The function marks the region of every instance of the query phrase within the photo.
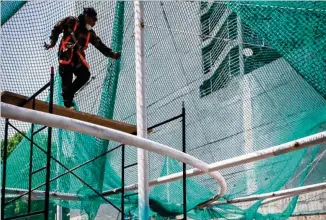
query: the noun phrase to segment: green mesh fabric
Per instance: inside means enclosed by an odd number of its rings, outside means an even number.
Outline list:
[[[60,129],[54,129],[52,136],[52,155],[70,169],[106,151],[108,142],[94,137]],[[70,208],[81,209],[87,213],[91,219],[95,217],[98,207],[103,201],[96,202],[92,197],[89,203],[90,197],[95,195],[94,191],[90,189],[71,174],[68,174],[51,183],[51,191],[67,193],[72,193],[83,198],[80,202],[60,201],[54,201],[61,205]],[[8,159],[8,173],[10,173],[7,184],[13,188],[25,189],[28,188],[29,161],[29,154],[30,142],[25,139],[16,147],[15,155],[19,155],[26,154],[26,157],[16,159],[15,156]],[[108,65],[108,70],[102,88],[102,103],[99,107],[98,115],[103,117],[112,118],[114,104],[109,103],[105,100],[108,98],[114,103],[115,90],[118,77],[114,75],[119,73],[119,62],[115,62],[114,67]],[[106,157],[102,157],[73,172],[80,177],[97,191],[102,191]],[[123,34],[123,22],[121,25],[120,18],[123,13],[123,2],[116,5],[112,4],[107,5],[106,8],[116,8],[117,15],[115,19],[118,23],[112,31],[121,40],[115,40],[115,44],[111,46],[113,50],[117,51],[121,48],[122,38],[118,36]],[[46,160],[45,154],[34,146],[33,155],[33,170],[37,170],[45,166]],[[61,94],[61,78],[57,72],[55,76],[54,99],[54,103],[63,107],[63,100]],[[47,130],[45,129],[34,136],[34,142],[46,150],[47,146]],[[67,170],[52,160],[51,169],[51,179],[63,173]],[[45,170],[33,175],[32,188],[44,183],[45,179]],[[75,8],[80,11],[84,5],[76,3]],[[15,167],[19,166],[20,163],[22,168],[21,172],[15,172]],[[85,150],[83,155],[79,155],[80,147]],[[34,127],[34,131],[43,127],[38,125]],[[79,106],[77,98],[75,101],[78,110]],[[40,95],[47,96],[47,90]],[[37,190],[45,190],[44,186]],[[110,81],[114,76],[116,80]],[[110,59],[108,63],[113,63]],[[31,132],[27,132],[29,137]],[[36,86],[33,90],[37,90]]]
[[[275,49],[280,52],[304,79],[323,96],[325,97],[326,93],[325,78],[325,61],[326,57],[325,52],[326,37],[324,29],[326,6],[323,2],[290,2],[286,3],[276,2],[263,2],[249,1],[244,3],[230,2],[230,8],[234,10],[241,18],[246,23],[257,33],[262,37]]]
[[[259,2],[255,1],[239,2],[190,2],[144,2],[145,14],[145,59],[147,91],[148,125],[153,125],[180,114],[183,101],[186,109],[186,141],[187,153],[209,163],[215,162],[263,149],[325,130],[326,115],[325,86],[325,32],[326,4],[322,2]],[[66,1],[41,2],[27,2],[2,26],[1,61],[3,89],[30,96],[48,81],[50,66],[57,68],[56,49],[47,52],[42,48],[43,42],[47,41],[52,27],[62,17],[72,15],[78,16],[86,6],[93,6],[98,12],[98,21],[94,29],[102,40],[114,50],[123,52],[121,59],[116,61],[106,58],[91,45],[87,51],[87,59],[90,63],[93,80],[74,98],[78,110],[136,125],[135,63],[133,2]],[[323,182],[325,177],[325,144],[252,163],[221,170],[228,184],[228,191],[219,201]],[[206,174],[187,179],[187,202],[188,216],[193,219],[286,219],[294,213],[304,213],[304,210],[295,210],[300,197],[293,197],[282,210],[266,212],[261,200],[243,204],[226,204],[200,209],[196,206],[217,194],[220,189],[211,177]],[[118,143],[60,129],[53,129],[52,142],[52,155],[70,169],[118,145]],[[118,218],[118,212],[73,175],[67,174],[51,183],[51,191],[78,196],[78,201],[51,199],[51,203],[72,209],[79,209],[85,218],[107,217]],[[97,191],[102,192],[121,187],[121,147],[103,157],[73,171]],[[150,215],[156,219],[174,219],[183,213],[182,180],[150,187]],[[7,187],[24,189],[28,188],[29,156],[30,143],[24,138],[8,159],[8,178]],[[153,130],[147,138],[180,150],[182,149],[182,125],[179,119]],[[172,159],[149,152],[149,180],[181,171],[182,164]],[[125,215],[132,219],[138,219],[138,196],[132,191],[125,194]],[[33,170],[44,167],[46,159],[45,154],[34,146],[33,155]],[[125,185],[137,184],[137,165],[125,169]],[[125,166],[137,163],[137,149],[126,145]],[[62,105],[60,76],[56,72],[54,100],[56,105]],[[34,140],[41,148],[46,149],[47,135],[46,129],[34,136]],[[51,178],[67,171],[52,160],[51,165]],[[45,170],[33,176],[33,188],[45,181]],[[121,194],[106,196],[111,203],[120,208]],[[13,121],[14,125],[31,135],[30,124]],[[5,215],[10,216],[19,211],[22,215],[26,210],[16,210],[11,205]],[[48,90],[39,95],[39,99],[48,100]],[[312,213],[317,213],[321,210],[308,210]],[[14,135],[12,128],[8,134]],[[35,130],[42,127],[36,124]]]
[[[1,25],[2,25],[9,19],[27,2],[25,1],[2,1],[1,4]]]
[[[178,191],[182,188],[183,181],[181,180],[155,187],[151,192],[150,197],[150,203],[152,211],[157,212],[160,216],[174,218],[178,215],[183,212],[183,197],[179,195],[182,193]],[[194,209],[198,204],[207,200],[207,198],[212,197],[213,193],[208,190],[204,189],[198,184],[192,180],[187,180],[187,195],[196,195],[197,193],[197,197],[194,201],[191,197],[187,199],[187,208],[190,210]],[[162,171],[160,175],[165,176],[169,174],[183,171],[180,165],[175,159],[165,158]],[[178,192],[178,196],[176,196],[176,192]],[[200,190],[200,194],[198,193]]]

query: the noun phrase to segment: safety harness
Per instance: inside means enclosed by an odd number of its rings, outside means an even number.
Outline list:
[[[72,33],[64,39],[62,38],[60,49],[60,51],[64,52],[68,50],[69,49],[71,49],[71,55],[69,59],[68,60],[64,60],[60,59],[59,62],[61,64],[67,65],[71,63],[75,47],[78,42],[74,34],[78,26],[78,22],[76,20],[75,23],[74,28]],[[80,58],[83,64],[89,69],[90,67],[88,63],[84,57],[80,52],[78,48],[76,52],[77,54]],[[86,38],[86,42],[84,47],[83,48],[84,52],[88,47],[88,45],[90,38],[90,32],[88,32],[88,34]],[[74,43],[70,42],[70,39],[73,38]]]

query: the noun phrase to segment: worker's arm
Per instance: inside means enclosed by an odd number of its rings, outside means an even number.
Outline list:
[[[113,58],[114,59],[118,59],[120,57],[120,53],[118,52],[112,52],[112,49],[106,46],[102,41],[96,34],[94,31],[91,31],[91,36],[90,43],[94,45],[94,47],[98,49],[104,56]]]
[[[72,17],[67,17],[62,19],[57,23],[56,23],[51,32],[50,41],[50,43],[48,44],[45,43],[45,48],[48,49],[54,47],[56,44],[59,36],[64,30],[65,26],[67,26],[71,23],[72,19]]]

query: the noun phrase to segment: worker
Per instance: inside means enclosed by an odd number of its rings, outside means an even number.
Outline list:
[[[90,72],[89,65],[85,58],[85,51],[90,43],[96,47],[104,56],[114,59],[120,59],[120,52],[114,52],[101,41],[92,28],[94,27],[97,21],[97,13],[93,7],[85,8],[84,9],[83,13],[78,16],[78,18],[70,16],[62,19],[56,24],[52,30],[49,44],[43,43],[46,50],[54,47],[58,40],[59,35],[63,32],[63,36],[59,48],[58,56],[59,60],[59,71],[62,81],[62,95],[65,107],[74,109],[73,99],[76,92],[87,83],[90,77]],[[77,77],[73,82],[73,73]]]

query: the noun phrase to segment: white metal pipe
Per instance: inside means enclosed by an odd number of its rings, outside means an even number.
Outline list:
[[[136,83],[136,104],[137,126],[137,136],[144,138],[147,138],[147,122],[146,99],[146,81],[145,66],[144,43],[144,11],[143,2],[139,1],[134,1],[134,13],[135,21],[134,25],[135,47]],[[138,148],[137,151],[138,175],[138,196],[139,218],[141,220],[147,220],[149,217],[149,188],[148,183],[149,179],[148,174],[148,153],[145,149]]]
[[[290,152],[302,149],[302,148],[314,146],[326,142],[326,130],[303,138],[292,141],[279,145],[258,151],[243,155],[232,158],[214,163],[209,164],[209,172],[228,168],[255,161],[261,160],[280,155]],[[173,174],[161,177],[158,178],[149,182],[149,186],[153,186],[182,179],[183,175],[182,171]],[[204,173],[197,169],[189,169],[186,173],[188,177],[196,176]],[[137,190],[137,184],[133,184],[125,187],[125,191],[130,191]],[[121,190],[118,188],[108,191],[104,192],[104,195],[108,195],[116,193]]]
[[[62,151],[62,130],[58,130],[57,132],[58,136],[58,143],[57,158],[60,158],[61,155],[60,154]],[[56,220],[61,220],[63,219],[62,212],[62,207],[58,205],[56,207]],[[56,163],[56,175],[59,175],[60,173],[60,168],[59,164]],[[60,191],[60,185],[61,181],[59,179],[57,182],[57,187],[56,185],[57,191]]]
[[[237,16],[237,43],[239,48],[238,53],[239,51],[239,71],[241,76],[244,76],[244,67],[243,50],[243,42],[242,25],[241,20],[239,16]]]
[[[249,196],[237,198],[223,202],[214,202],[209,205],[213,206],[225,204],[229,204],[254,201],[264,199],[271,198],[280,197],[284,198],[284,196],[292,196],[311,192],[326,189],[326,182],[323,183],[315,184],[300,187],[296,187],[291,189],[281,190],[273,192],[256,195]]]
[[[262,200],[261,206],[277,201],[291,197],[296,196],[294,195],[299,195],[308,193],[316,191],[322,190],[324,189],[320,189],[316,188],[318,189],[306,192],[304,191],[301,193],[295,193],[289,194],[282,196],[280,196],[275,198],[271,198],[265,199],[263,202]]]
[[[271,203],[277,201],[290,197],[295,196],[291,194],[289,195],[287,195],[274,198],[270,198],[266,199],[263,201],[262,200],[261,206]]]
[[[244,134],[243,132],[244,138],[244,153],[247,154],[254,151],[253,148],[253,142],[252,119],[252,114],[251,91],[249,78],[245,74],[244,68],[243,47],[243,41],[242,22],[239,16],[237,16],[237,41],[239,49],[238,48],[239,58],[239,72],[242,79],[242,92],[243,120]],[[256,182],[256,178],[253,167],[254,167],[254,164],[246,164],[244,165],[246,172],[246,187],[248,195],[251,191],[255,191],[257,187]]]
[[[60,193],[50,192],[49,196],[51,197],[49,198],[54,198],[63,200],[67,200],[76,201],[80,200],[80,197],[76,195],[70,194],[64,194]],[[28,192],[28,190],[24,189],[18,189],[10,188],[6,188],[6,194],[21,195]],[[32,193],[32,197],[36,198],[39,197],[45,197],[45,192],[43,191],[33,191]]]
[[[179,161],[192,166],[208,174],[216,180],[220,186],[220,191],[218,195],[219,197],[225,195],[227,188],[226,181],[220,173],[216,171],[210,173],[209,165],[202,161],[190,155],[175,149],[159,143],[120,131],[98,125],[61,116],[19,107],[8,104],[1,103],[1,116],[5,118],[13,119],[47,126],[51,127],[64,129],[86,134],[100,138],[114,141],[139,148],[173,158]]]
[[[58,205],[56,207],[56,220],[62,220],[63,218],[62,207]]]

